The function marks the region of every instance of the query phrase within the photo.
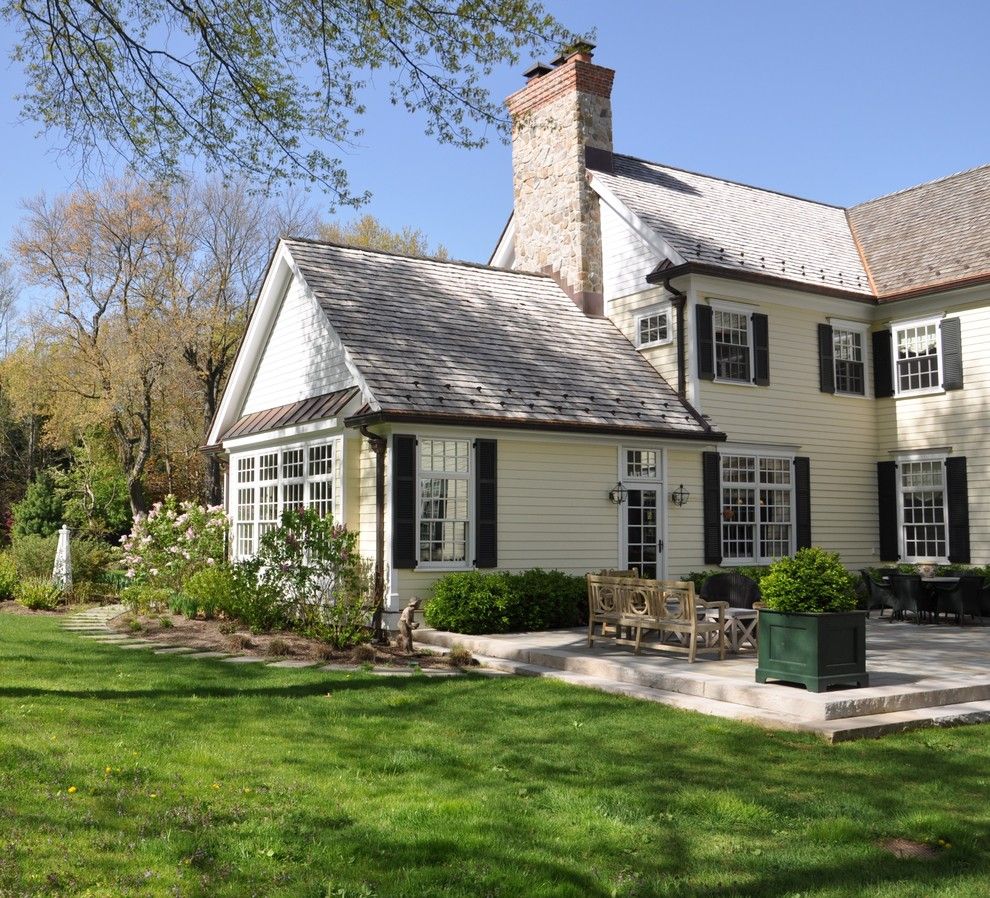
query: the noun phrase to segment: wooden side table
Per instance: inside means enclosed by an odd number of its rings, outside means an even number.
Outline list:
[[[755,652],[758,648],[758,633],[757,629],[759,612],[755,609],[729,607],[725,612],[726,619],[725,630],[727,649],[734,653],[738,653],[746,642]]]

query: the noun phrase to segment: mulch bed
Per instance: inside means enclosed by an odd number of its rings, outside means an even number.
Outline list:
[[[423,649],[407,654],[401,653],[393,646],[362,645],[350,649],[338,650],[324,642],[289,631],[254,634],[242,627],[231,630],[235,625],[227,621],[192,619],[179,615],[137,616],[126,612],[109,622],[109,626],[114,632],[161,643],[163,647],[183,646],[205,651],[217,651],[263,657],[317,660],[325,663],[358,664],[370,663],[379,666],[393,666],[407,668],[415,663],[423,668],[450,669],[456,666],[449,663],[446,656]]]
[[[29,609],[12,600],[7,601],[0,601],[0,613],[4,613],[20,615],[63,616],[67,610],[75,611],[80,609],[75,606],[71,608],[52,611],[39,610],[37,611]]]

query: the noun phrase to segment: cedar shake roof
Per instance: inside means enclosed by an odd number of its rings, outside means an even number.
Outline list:
[[[322,395],[301,400],[274,408],[258,411],[242,417],[221,436],[221,441],[228,439],[252,435],[289,426],[298,425],[333,417],[339,414],[353,398],[359,394],[358,387],[352,387]]]
[[[796,282],[871,295],[869,280],[842,208],[616,154],[612,158],[612,172],[595,171],[595,178],[601,180],[627,207],[675,248],[685,261],[705,263],[736,272],[743,271],[779,277]]]
[[[989,165],[952,175],[849,208],[849,221],[867,259],[878,296],[882,300],[888,295],[990,275],[990,169]]]
[[[369,412],[398,419],[472,420],[498,426],[624,432],[713,439],[724,438],[698,417],[609,320],[585,316],[550,277],[463,263],[425,259],[289,238],[284,244],[366,383],[371,396]]]

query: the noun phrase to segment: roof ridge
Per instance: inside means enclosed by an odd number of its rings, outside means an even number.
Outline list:
[[[426,256],[418,256],[376,248],[355,246],[351,244],[290,235],[286,235],[279,238],[280,240],[297,242],[317,246],[328,247],[362,253],[375,254],[413,261],[450,265],[533,278],[553,280],[551,275],[545,273],[525,271],[458,259],[442,259]]]
[[[927,181],[881,195],[849,207],[849,210],[854,210],[879,201],[954,179],[985,169],[990,169],[990,163],[986,163],[952,173]]]
[[[847,207],[790,193],[719,176],[645,159],[627,154],[614,153],[612,157],[620,157],[648,165],[672,170],[701,177],[780,196],[828,208],[844,211]]]

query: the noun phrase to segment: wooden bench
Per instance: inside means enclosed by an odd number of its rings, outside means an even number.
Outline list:
[[[629,577],[606,577],[588,574],[589,616],[589,648],[594,644],[596,623],[601,626],[600,638],[611,638],[615,643],[633,645],[638,655],[643,645],[652,648],[686,653],[693,664],[701,640],[703,649],[718,649],[720,661],[725,658],[725,627],[727,602],[708,602],[697,598],[692,582],[646,580]],[[657,641],[644,642],[643,633],[657,632]],[[608,633],[609,625],[615,628],[614,636]]]

